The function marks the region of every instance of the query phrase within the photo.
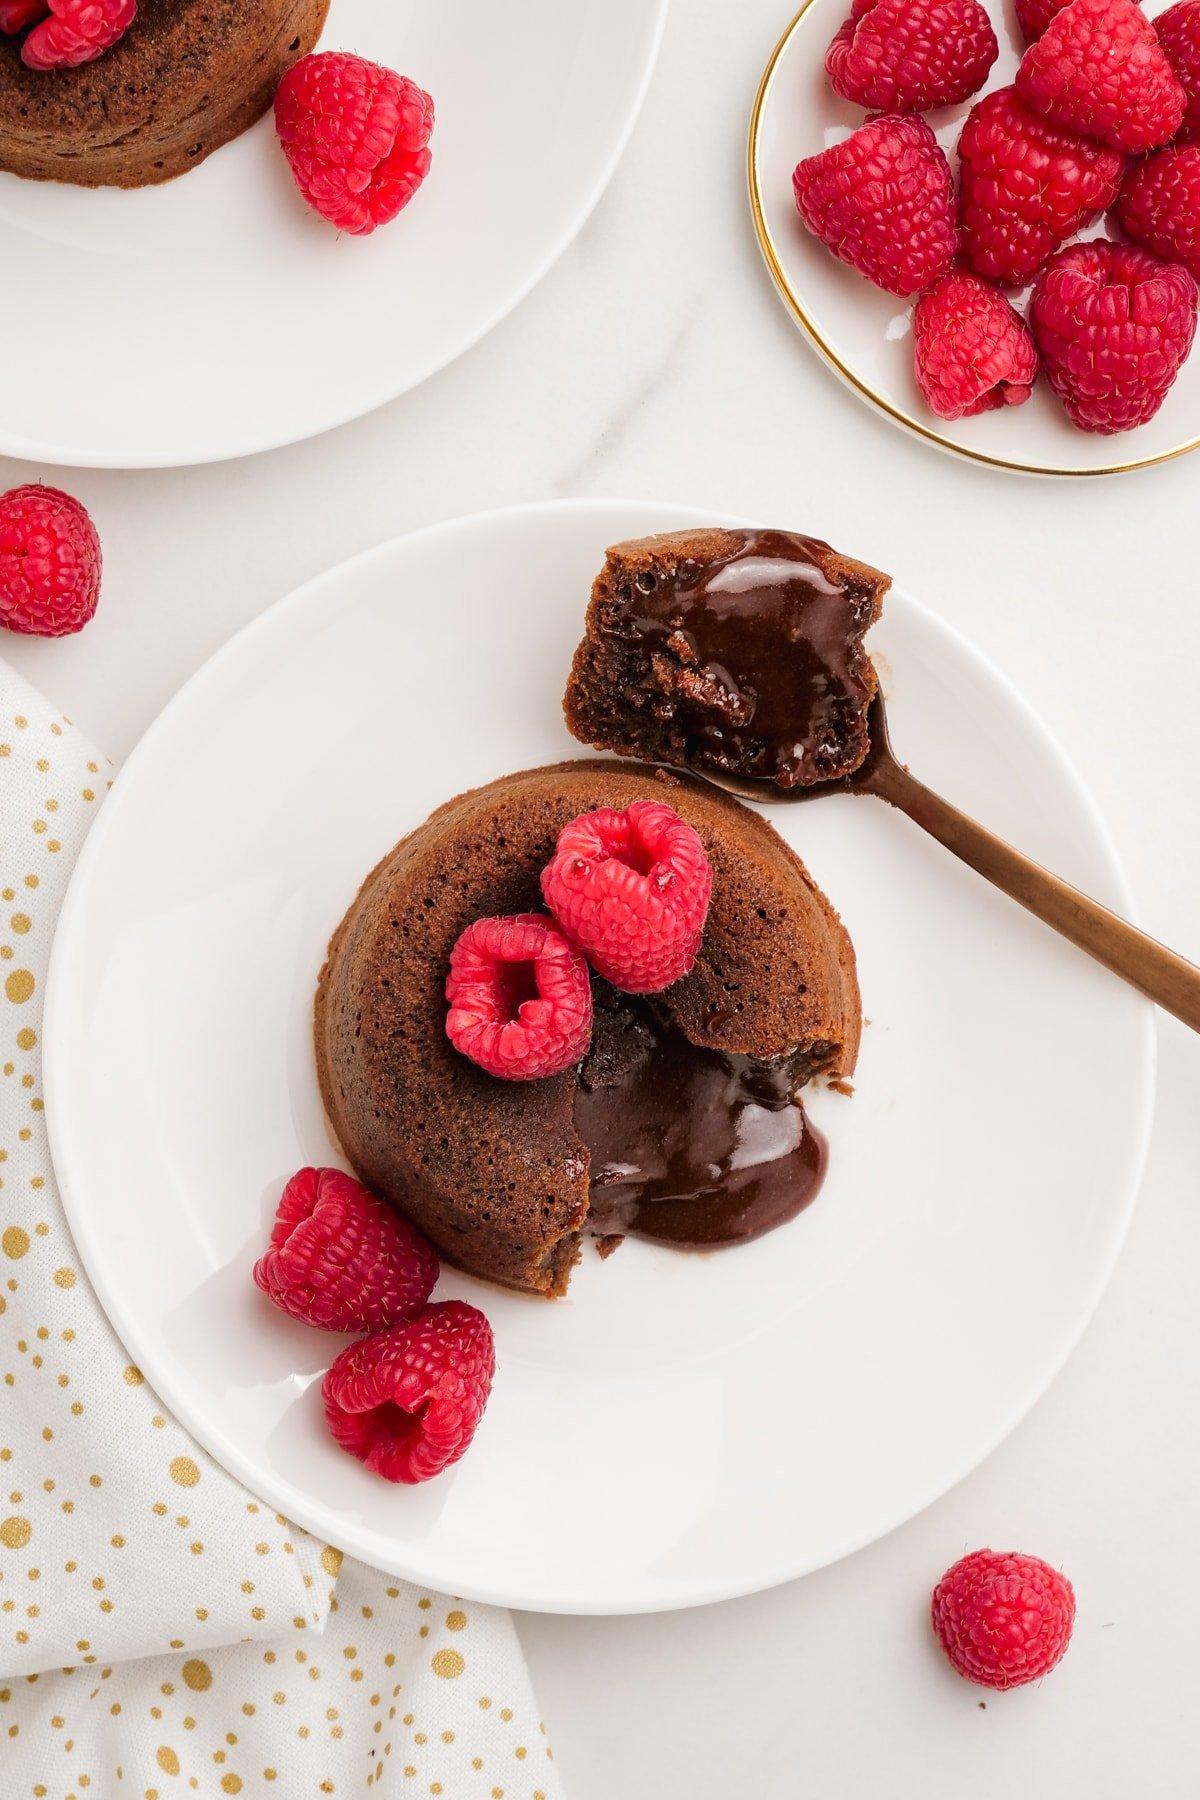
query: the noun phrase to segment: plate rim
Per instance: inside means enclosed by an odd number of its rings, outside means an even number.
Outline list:
[[[1106,1289],[1126,1238],[1144,1176],[1155,1106],[1157,1043],[1154,1006],[1143,1001],[1136,1050],[1141,1074],[1133,1093],[1130,1174],[1107,1250],[1057,1353],[1002,1418],[962,1455],[949,1477],[942,1475],[882,1527],[853,1534],[831,1551],[792,1558],[764,1573],[684,1586],[667,1596],[549,1597],[486,1582],[457,1583],[452,1571],[405,1557],[405,1540],[395,1537],[382,1553],[373,1546],[367,1555],[352,1525],[281,1476],[266,1479],[223,1433],[218,1417],[205,1418],[175,1391],[169,1362],[161,1382],[156,1343],[125,1309],[110,1280],[72,1164],[55,1100],[65,1032],[60,1020],[67,1004],[73,943],[86,910],[86,889],[122,793],[182,704],[193,701],[258,636],[269,637],[284,616],[312,604],[326,582],[384,559],[411,541],[453,536],[500,519],[642,511],[700,523],[752,523],[692,505],[608,496],[537,501],[484,509],[397,535],[326,568],[277,600],[218,647],[167,701],[125,760],[74,864],[59,914],[48,969],[43,1024],[43,1092],[52,1163],[66,1217],[81,1263],[113,1331],[178,1422],[230,1476],[316,1538],[384,1572],[477,1602],[552,1614],[597,1617],[675,1611],[763,1592],[826,1567],[887,1536],[951,1491],[1007,1438],[1052,1384],[1078,1345]],[[1109,827],[1071,758],[1023,694],[978,645],[904,588],[905,601],[992,679],[1028,725],[1053,751],[1108,866],[1116,902],[1131,920],[1136,916],[1129,884]]]
[[[925,420],[916,417],[882,393],[840,356],[811,314],[787,274],[774,237],[767,222],[760,162],[763,117],[780,65],[805,17],[820,0],[803,0],[772,51],[759,82],[750,115],[746,157],[747,183],[752,222],[759,249],[779,296],[801,332],[823,360],[855,394],[902,429],[947,452],[986,467],[1045,478],[1096,478],[1137,471],[1177,459],[1200,448],[1200,433],[1166,449],[1139,457],[1087,468],[1044,462],[1031,462],[965,446]]]
[[[0,410],[0,454],[57,467],[122,470],[205,467],[303,444],[370,415],[407,394],[466,355],[522,304],[564,255],[592,215],[617,170],[642,111],[661,50],[670,0],[641,0],[652,13],[648,53],[626,97],[626,104],[610,146],[578,203],[542,257],[485,318],[445,351],[434,356],[398,385],[387,382],[366,402],[357,402],[304,429],[271,432],[222,448],[209,447],[185,452],[175,449],[118,453],[101,447],[44,442],[8,430]]]

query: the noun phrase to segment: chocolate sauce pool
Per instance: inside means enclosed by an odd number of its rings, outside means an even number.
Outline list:
[[[788,787],[836,778],[856,768],[866,750],[865,713],[874,690],[874,678],[861,641],[873,615],[873,595],[836,585],[820,570],[805,536],[778,530],[747,531],[731,555],[716,562],[681,562],[670,576],[645,572],[637,578],[628,628],[638,649],[662,659],[665,717],[690,735],[687,759]]]
[[[575,1123],[591,1157],[591,1197],[587,1228],[598,1236],[635,1234],[667,1242],[678,1248],[711,1249],[747,1241],[787,1221],[813,1199],[824,1176],[828,1150],[793,1094],[800,1073],[789,1057],[767,1062],[691,1045],[661,1006],[624,997],[598,1000],[594,1044],[583,1064],[575,1102]]]

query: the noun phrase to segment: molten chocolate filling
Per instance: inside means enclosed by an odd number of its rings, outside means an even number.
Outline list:
[[[593,1044],[580,1070],[574,1121],[591,1158],[589,1230],[599,1237],[635,1234],[667,1242],[676,1248],[711,1249],[747,1241],[789,1220],[813,1199],[824,1177],[827,1145],[808,1120],[795,1092],[811,1070],[793,1056],[764,1061],[691,1044],[659,1003],[598,991]]]
[[[750,531],[726,559],[713,563],[682,561],[669,576],[646,571],[638,576],[621,636],[651,659],[657,691],[652,713],[687,734],[684,760],[793,787],[844,776],[861,762],[867,747],[865,715],[874,690],[874,674],[861,642],[873,616],[873,594],[849,590],[828,579],[814,560],[803,535],[776,530]]]

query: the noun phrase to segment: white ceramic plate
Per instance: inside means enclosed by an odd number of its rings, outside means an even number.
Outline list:
[[[469,348],[523,297],[565,248],[601,194],[630,132],[652,70],[668,0],[507,0],[334,0],[320,48],[352,50],[405,72],[433,94],[437,111],[431,174],[406,211],[367,240],[342,235],[304,206],[281,155],[270,117],[187,175],[160,188],[91,191],[0,176],[0,257],[20,274],[0,285],[0,336],[10,348],[0,395],[0,451],[42,462],[128,467],[206,462],[290,443],[356,417],[407,390]],[[82,345],[62,379],[49,380],[47,356],[12,353],[30,341]]]
[[[491,1316],[498,1340],[498,1380],[476,1443],[456,1470],[418,1491],[388,1487],[336,1448],[322,1425],[318,1380],[343,1341],[292,1322],[266,1304],[249,1279],[284,1179],[300,1164],[331,1160],[309,1049],[311,992],[327,938],[367,868],[446,797],[497,775],[571,754],[558,703],[592,575],[610,541],[705,516],[647,504],[573,502],[518,509],[440,526],[373,551],[312,583],[239,635],[175,699],[122,772],[79,861],[55,947],[46,1025],[48,1101],[56,1166],[82,1259],[118,1332],[165,1402],[224,1465],[282,1512],[364,1560],[442,1590],[544,1610],[627,1611],[693,1604],[780,1582],[870,1541],[943,1492],[996,1444],[1040,1394],[1078,1336],[1106,1280],[1131,1210],[1151,1110],[1151,1010],[876,802],[842,795],[772,813],[842,910],[857,945],[868,1026],[854,1099],[818,1093],[812,1110],[833,1145],[829,1181],[810,1210],[759,1243],[706,1258],[630,1241],[605,1265],[588,1249],[564,1302],[533,1302],[450,1273],[438,1291],[468,1296]],[[902,590],[875,634],[900,749],[926,777],[1107,902],[1130,903],[1101,820],[1053,742],[994,668]]]
[[[954,422],[941,421],[925,406],[913,379],[909,302],[880,291],[830,255],[799,221],[792,192],[792,171],[798,161],[848,136],[867,115],[832,92],[823,67],[828,44],[849,11],[849,0],[807,0],[776,47],[766,68],[752,115],[749,145],[749,185],[754,224],[766,263],[787,306],[810,341],[851,388],[895,422],[952,451],[984,463],[1040,474],[1087,475],[1115,473],[1168,459],[1200,446],[1200,351],[1192,352],[1155,419],[1134,431],[1109,437],[1076,431],[1043,380],[1024,405]],[[985,92],[1010,83],[1025,47],[1010,6],[1002,0],[985,0],[1000,44],[1000,55],[988,78]],[[955,145],[972,102],[927,116],[958,175]],[[1159,0],[1148,0],[1151,16],[1163,10]],[[1025,311],[1025,296],[1012,295],[1018,310]],[[1084,235],[1099,235],[1107,229],[1103,222]]]

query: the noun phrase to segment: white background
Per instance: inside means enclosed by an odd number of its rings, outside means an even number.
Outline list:
[[[551,495],[613,495],[683,501],[807,529],[886,569],[975,638],[1024,689],[1085,773],[1115,833],[1149,930],[1200,957],[1196,672],[1200,665],[1200,599],[1195,524],[1200,455],[1113,482],[1041,482],[972,468],[902,436],[837,385],[794,331],[759,261],[744,196],[744,131],[758,73],[787,16],[786,0],[676,0],[647,107],[612,187],[574,247],[517,314],[454,367],[378,415],[296,449],[212,469],[134,475],[35,471],[76,491],[92,509],[105,541],[105,585],[99,616],[76,641],[3,643],[10,659],[119,759],[183,679],[235,629],[310,575],[383,538],[460,512]],[[525,1617],[521,1627],[571,1800],[722,1800],[735,1794],[842,1800],[1010,1799],[1099,1800],[1196,1792],[1200,1447],[1200,1057],[1194,1037],[1162,1019],[1157,1127],[1140,1204],[1115,1280],[1080,1349],[1035,1413],[977,1473],[916,1521],[848,1562],[768,1595],[677,1616],[597,1621]],[[939,1662],[924,1621],[929,1586],[954,1557],[982,1543],[1034,1550],[1068,1570],[1081,1600],[1075,1645],[1043,1687],[995,1697],[956,1681]],[[1055,1031],[1054,993],[1029,994],[1030,1032]],[[3,486],[32,478],[29,466],[0,463]]]

